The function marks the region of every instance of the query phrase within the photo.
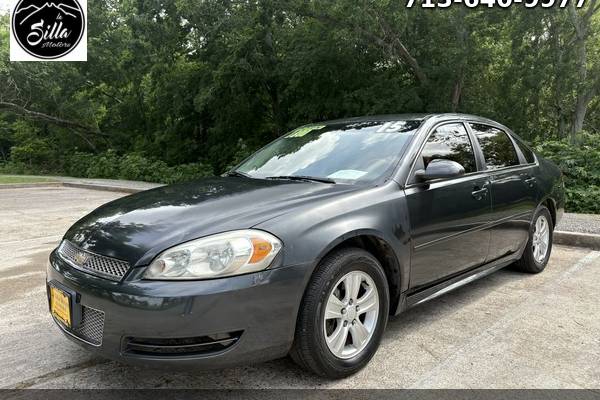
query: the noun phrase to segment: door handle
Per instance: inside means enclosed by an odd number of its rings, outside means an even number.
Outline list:
[[[484,196],[487,194],[488,188],[486,187],[484,187],[480,189],[476,187],[474,191],[472,191],[472,195],[475,199],[479,200]]]
[[[535,177],[530,177],[526,179],[523,181],[531,187],[533,187],[535,183],[536,179]]]

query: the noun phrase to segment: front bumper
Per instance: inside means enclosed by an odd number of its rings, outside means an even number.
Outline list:
[[[56,323],[67,336],[89,350],[112,359],[148,366],[163,366],[211,368],[220,368],[239,364],[264,361],[284,356],[289,350],[293,340],[296,318],[306,279],[308,266],[302,265],[285,267],[239,276],[211,280],[178,282],[129,280],[115,282],[88,274],[72,267],[54,252],[50,256],[47,274],[47,284],[64,288],[75,293],[73,303],[86,309],[104,313],[101,341],[87,341],[76,328],[68,329],[55,319]],[[128,344],[132,338],[137,338],[157,340],[206,337],[225,334],[236,331],[240,338],[226,348],[218,351],[169,354],[131,352]]]

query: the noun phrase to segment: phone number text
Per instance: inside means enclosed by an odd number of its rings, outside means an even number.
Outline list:
[[[586,0],[423,0],[419,1],[415,0],[408,0],[406,6],[407,8],[411,8],[414,6],[420,6],[423,8],[446,8],[455,5],[463,4],[469,8],[473,8],[481,6],[507,8],[515,4],[521,4],[528,8],[542,7],[543,8],[549,8],[557,6],[560,8],[566,8],[571,2],[575,3],[576,8],[582,8]]]

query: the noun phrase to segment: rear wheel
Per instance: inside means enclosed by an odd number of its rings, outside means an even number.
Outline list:
[[[376,258],[362,249],[348,248],[333,253],[325,258],[317,268],[308,286],[300,309],[291,356],[301,366],[319,375],[331,378],[340,378],[348,376],[363,368],[376,352],[387,321],[389,309],[389,291],[384,271]]]
[[[551,252],[552,247],[553,229],[551,214],[547,208],[543,206],[537,210],[530,228],[529,239],[526,248],[520,260],[515,264],[518,269],[524,272],[533,273],[538,273],[544,270],[548,262]]]

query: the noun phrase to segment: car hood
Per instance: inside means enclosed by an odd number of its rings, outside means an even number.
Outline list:
[[[95,253],[127,261],[132,265],[146,265],[161,251],[183,242],[208,235],[231,230],[250,228],[255,225],[293,210],[308,203],[342,195],[347,192],[359,190],[357,186],[280,180],[268,180],[231,177],[221,177],[165,186],[124,197],[103,205],[77,222],[69,229],[64,238],[82,248]]]

